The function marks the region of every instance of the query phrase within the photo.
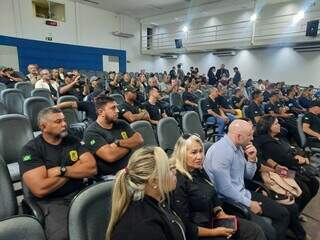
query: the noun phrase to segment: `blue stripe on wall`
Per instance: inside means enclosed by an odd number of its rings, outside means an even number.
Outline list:
[[[9,37],[0,35],[0,45],[16,46],[17,47],[20,71],[26,73],[27,64],[37,63],[43,68],[50,68],[63,67],[67,69],[75,69],[99,71],[103,71],[103,55],[112,56],[119,56],[119,72],[126,72],[126,51],[122,50],[108,49],[74,45],[40,41]]]

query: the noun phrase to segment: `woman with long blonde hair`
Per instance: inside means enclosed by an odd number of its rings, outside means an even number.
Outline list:
[[[186,227],[187,239],[213,240],[231,239],[252,240],[264,240],[266,239],[262,230],[259,226],[254,223],[241,219],[237,219],[233,216],[227,215],[224,211],[221,203],[215,191],[214,185],[202,167],[204,158],[204,148],[201,140],[198,136],[187,134],[183,134],[178,140],[176,144],[172,155],[171,160],[176,162],[177,174],[177,186],[173,196],[173,208],[178,214],[180,218],[184,220]],[[230,223],[234,223],[234,227],[228,227],[214,223],[226,218]]]
[[[144,147],[134,152],[130,158],[126,168],[118,172],[114,185],[113,191],[112,202],[111,217],[108,226],[106,240],[140,240],[144,239],[163,240],[181,240],[185,239],[184,226],[179,217],[171,210],[167,200],[169,192],[176,188],[175,164],[170,162],[165,152],[160,147]]]

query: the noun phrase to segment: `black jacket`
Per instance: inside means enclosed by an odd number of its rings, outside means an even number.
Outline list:
[[[263,135],[255,137],[254,143],[261,155],[263,160],[267,161],[265,160],[271,159],[278,163],[279,164],[287,167],[291,169],[297,169],[299,165],[298,166],[298,162],[294,159],[295,153],[288,142],[280,137],[279,140],[278,140],[274,138],[267,134],[268,135]]]
[[[142,240],[146,239],[155,240],[184,240],[184,226],[179,218],[169,208],[167,204],[163,203],[159,204],[156,200],[146,195],[142,200],[138,201],[132,201],[126,211],[115,226],[112,235],[111,240]]]
[[[190,180],[189,178],[177,171],[177,185],[176,189],[173,194],[172,198],[173,202],[173,208],[184,222],[186,226],[187,239],[197,239],[198,233],[198,226],[209,228],[213,227],[212,226],[213,214],[213,209],[222,205],[215,191],[214,187],[205,171],[203,170],[194,170],[191,174],[193,180]]]

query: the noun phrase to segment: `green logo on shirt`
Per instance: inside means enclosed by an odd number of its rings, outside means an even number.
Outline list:
[[[94,139],[90,141],[90,145],[94,145],[96,142]]]
[[[31,156],[32,155],[26,155],[24,156],[23,157],[23,161],[30,161],[32,159]]]

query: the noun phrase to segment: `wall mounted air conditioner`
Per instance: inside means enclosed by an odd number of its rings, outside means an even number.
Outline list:
[[[179,57],[176,55],[161,55],[160,58],[172,59],[176,59]]]
[[[134,36],[134,34],[126,33],[118,31],[114,31],[113,33],[112,31],[112,35],[119,37],[128,38],[133,38]]]
[[[320,51],[320,45],[311,45],[307,46],[298,46],[292,48],[297,52],[307,52]]]
[[[212,53],[213,55],[220,56],[234,56],[236,55],[236,51],[216,51]]]

